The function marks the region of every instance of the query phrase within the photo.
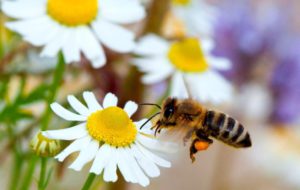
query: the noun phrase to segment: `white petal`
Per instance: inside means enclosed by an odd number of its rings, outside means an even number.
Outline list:
[[[41,56],[54,57],[56,56],[63,46],[63,44],[65,44],[68,37],[69,31],[70,30],[62,26],[62,28],[59,35],[55,36],[57,37],[50,41],[49,42],[43,49],[41,53]]]
[[[52,130],[44,131],[43,130],[42,135],[50,139],[68,140],[72,140],[80,138],[85,136],[88,135],[88,131],[86,129],[86,123],[82,123],[73,127],[65,128],[66,129]]]
[[[97,153],[97,151],[99,147],[99,142],[95,140],[93,140],[86,146],[88,147],[83,148],[80,153],[76,160],[68,167],[76,171],[80,171],[84,165],[93,159],[94,159]]]
[[[88,107],[90,111],[90,112],[94,112],[100,110],[102,110],[103,109],[99,103],[98,102],[95,96],[92,92],[85,91],[83,94],[83,97],[88,106]]]
[[[125,180],[125,181],[129,182],[136,183],[137,181],[128,164],[126,161],[126,153],[124,148],[123,147],[119,147],[117,152],[118,156],[117,163],[119,169]]]
[[[169,48],[169,44],[167,41],[160,37],[154,34],[149,34],[139,39],[139,40],[133,52],[138,55],[145,56],[157,55],[161,55],[162,56],[166,54]]]
[[[138,106],[135,102],[131,101],[128,101],[125,105],[124,109],[125,111],[128,115],[130,117],[135,113],[138,108]]]
[[[131,145],[131,150],[138,163],[145,172],[149,177],[156,177],[160,175],[160,171],[158,167],[152,161],[146,157],[139,151],[135,145],[133,145],[132,147]]]
[[[106,165],[104,169],[104,175],[103,177],[104,181],[109,182],[113,182],[117,181],[118,178],[116,173],[117,167],[117,161],[115,160],[119,159],[117,157],[118,155],[116,151],[117,151],[116,148],[111,147],[111,155],[109,161]]]
[[[178,9],[174,11],[176,16],[177,16],[182,20],[183,20],[187,28],[188,35],[189,34],[193,36],[213,36],[213,31],[215,22],[218,18],[217,11],[216,7],[214,7],[210,5],[205,1],[192,1],[192,5],[185,7],[179,6],[177,7]]]
[[[20,33],[22,35],[23,35],[25,40],[36,46],[39,46],[44,45],[54,40],[59,37],[60,37],[62,32],[65,28],[55,22],[46,15],[33,19],[10,22],[6,22],[6,26],[10,29]]]
[[[32,31],[28,34],[22,34],[27,36],[24,36],[24,40],[25,40],[36,46],[40,46],[45,45],[49,43],[57,38],[61,38],[59,37],[63,32],[64,28],[62,27],[58,24],[54,22],[50,19],[47,17],[46,16],[42,23],[32,26],[35,28],[31,28],[31,26],[29,25],[27,25],[27,31],[29,27],[29,29]]]
[[[154,135],[154,131],[152,129],[151,131],[152,123],[153,122],[149,121],[145,124],[146,121],[149,119],[142,119],[142,120],[135,122],[134,123],[140,132],[142,132],[148,134]],[[144,123],[145,125],[144,125],[142,129],[139,128],[143,125]]]
[[[91,140],[91,138],[90,136],[86,136],[76,140],[70,144],[70,145],[57,155],[56,154],[55,158],[62,162],[65,158],[74,152],[78,151],[87,146]]]
[[[17,1],[3,1],[2,4],[2,10],[5,14],[9,16],[17,19],[34,18],[38,16],[42,15],[46,13],[46,1],[44,0],[19,0]]]
[[[133,50],[134,46],[135,46],[134,35],[132,32],[115,24],[111,23],[108,22],[102,19],[100,19],[92,23],[92,27],[95,31],[95,32],[102,43],[111,49],[118,52],[123,53],[127,53]]]
[[[205,38],[201,40],[200,41],[201,47],[203,48],[203,52],[204,51],[207,53],[211,52],[214,48],[215,46],[215,44],[213,40],[209,38]]]
[[[80,115],[89,116],[91,112],[74,96],[73,95],[69,95],[67,98],[69,103],[73,109],[79,113]]]
[[[105,108],[113,106],[116,106],[117,105],[118,99],[115,95],[111,93],[107,93],[105,97],[104,98],[103,103],[103,107]]]
[[[104,51],[101,46],[100,46],[102,50],[101,51],[103,52],[103,56],[99,56],[98,58],[94,59],[92,59],[90,60],[93,67],[94,68],[100,68],[105,65],[106,61],[106,57],[105,56]]]
[[[219,57],[211,56],[207,56],[206,58],[208,62],[208,64],[212,66],[214,69],[223,70],[229,70],[231,67],[231,63],[229,59]]]
[[[133,65],[136,65],[139,69],[140,71],[145,72],[153,72],[169,70],[173,68],[174,68],[169,61],[165,56],[155,56],[151,57],[139,58],[132,59]]]
[[[79,115],[69,111],[63,107],[59,104],[55,102],[54,104],[53,102],[50,106],[53,111],[54,112],[60,117],[66,120],[71,121],[86,121],[87,117],[85,116]]]
[[[193,96],[198,100],[204,102],[209,101],[214,104],[218,104],[223,102],[226,101],[230,101],[232,97],[232,91],[233,91],[232,87],[229,82],[218,73],[214,71],[207,71],[207,72],[200,74],[193,74],[187,75],[187,82],[193,86],[192,91]]]
[[[136,159],[135,161],[134,156],[133,154],[129,148],[125,148],[126,153],[127,157],[128,163],[130,166],[132,171],[135,175],[136,179],[137,177],[137,182],[141,185],[145,187],[145,186],[149,185],[150,182],[148,178],[141,169],[139,165],[138,166]]]
[[[108,20],[109,20],[113,22],[121,24],[128,24],[139,21],[145,17],[145,11],[144,9],[141,5],[138,0],[102,0],[101,2],[101,6],[102,8],[100,12],[101,15]]]
[[[174,71],[174,69],[173,67],[167,59],[168,58],[158,56],[157,57],[145,58],[136,58],[132,60],[132,63],[138,67],[141,72],[145,72],[146,73],[142,78],[142,82],[146,84],[153,84],[164,80],[170,76]]]
[[[139,182],[137,174],[134,167],[135,167],[132,163],[136,161],[131,159],[133,158],[133,157],[128,150],[128,148],[124,147],[126,148],[123,148],[122,157],[128,167],[130,172],[130,176],[132,177],[131,180],[132,183],[137,183]]]
[[[86,27],[77,27],[76,30],[76,38],[73,40],[76,40],[79,46],[79,47],[87,58],[91,61],[94,68],[99,68],[103,66],[106,62],[106,57],[103,49],[92,32],[90,28]]]
[[[6,27],[23,35],[28,36],[26,35],[31,35],[31,33],[38,33],[43,29],[42,27],[46,26],[49,21],[49,20],[48,16],[39,16],[41,17],[33,18],[33,19],[14,21],[5,23]]]
[[[105,166],[108,164],[109,160],[111,157],[111,153],[112,151],[110,146],[106,144],[105,144],[101,146],[101,147],[97,153],[94,161],[92,166],[90,170],[91,173],[96,173],[94,174],[100,175]]]
[[[71,28],[68,33],[67,39],[66,39],[64,44],[63,45],[62,49],[66,63],[76,62],[80,61],[80,50],[79,45],[76,39],[76,31],[75,31]]]
[[[162,167],[167,167],[167,168],[171,167],[171,163],[168,161],[164,160],[164,159],[157,156],[151,152],[147,150],[147,149],[143,147],[139,144],[137,144],[137,146],[140,152],[142,152],[144,155],[145,156],[149,158],[151,160],[158,165]]]
[[[156,72],[146,74],[142,76],[142,82],[145,84],[153,84],[163,81],[167,78],[172,74],[173,70],[169,70],[167,71],[159,71],[155,73]]]
[[[189,97],[188,92],[183,79],[183,75],[180,73],[178,72],[174,74],[171,81],[171,90],[170,95],[175,97],[182,98],[187,98]],[[188,88],[192,88],[190,85]]]

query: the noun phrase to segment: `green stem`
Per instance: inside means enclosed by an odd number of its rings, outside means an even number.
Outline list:
[[[30,181],[31,182],[35,167],[35,164],[38,158],[37,156],[33,155],[30,161],[28,168],[26,172],[26,174],[23,180],[22,184],[20,188],[22,190],[28,190],[30,185]]]
[[[41,158],[41,166],[40,173],[40,177],[38,185],[38,189],[41,190],[45,189],[46,186],[45,181],[46,172],[47,168],[46,169],[47,165],[47,158]]]
[[[11,175],[10,188],[8,189],[12,190],[16,190],[18,185],[18,182],[21,171],[22,159],[19,154],[17,150],[16,151],[16,147],[14,147],[14,157],[13,170]]]
[[[84,185],[81,190],[89,190],[92,185],[93,182],[96,176],[94,173],[90,173],[88,176],[87,180],[85,181]]]
[[[49,125],[51,117],[51,110],[49,105],[53,102],[57,93],[59,87],[62,80],[65,67],[65,64],[64,59],[62,53],[60,53],[58,57],[58,61],[55,72],[53,78],[53,82],[49,89],[49,95],[47,98],[46,102],[48,106],[45,112],[42,120],[42,124],[41,129],[42,131],[47,129]]]
[[[4,54],[5,54],[5,45],[7,45],[7,35],[6,37],[7,32],[6,32],[4,27],[5,23],[5,17],[1,15],[0,18],[0,25],[1,23],[0,30],[0,43],[1,41],[0,46],[0,59],[2,59]]]
[[[65,64],[63,54],[60,52],[58,57],[58,61],[55,72],[53,77],[53,81],[49,89],[49,94],[46,102],[48,106],[43,116],[42,121],[41,129],[42,131],[47,130],[47,129],[49,126],[51,118],[51,112],[50,105],[54,100],[55,98],[60,85],[63,78],[64,68],[65,70]],[[46,188],[47,184],[45,184],[45,178],[47,170],[46,167],[47,163],[47,159],[45,158],[41,158],[41,166],[39,183],[38,188],[39,186],[39,190],[42,190]]]
[[[53,76],[53,80],[51,86],[49,87],[48,96],[46,100],[46,105],[50,105],[53,102],[59,88],[61,82],[63,78],[64,68],[65,70],[65,64],[64,59],[62,53],[59,53],[58,60],[55,71]],[[33,173],[35,169],[37,161],[37,159],[33,159],[30,165],[30,168],[27,172],[24,178],[25,179],[22,185],[22,190],[24,189],[28,189],[31,183]],[[43,158],[41,158],[41,167],[39,183],[39,189],[45,189],[47,184],[44,184],[45,182],[46,171],[47,159]],[[50,123],[51,115],[51,110],[49,106],[48,106],[45,111],[42,117],[41,124],[41,130],[46,130],[48,127]]]
[[[14,160],[12,168],[13,168],[11,175],[10,182],[9,190],[16,190],[18,185],[18,180],[21,173],[22,159],[21,155],[18,149],[18,143],[16,143],[13,147],[13,152]],[[8,123],[7,128],[10,139],[13,139],[15,135],[13,125],[10,123]]]

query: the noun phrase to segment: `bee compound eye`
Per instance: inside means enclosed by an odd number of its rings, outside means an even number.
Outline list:
[[[166,109],[164,113],[164,117],[168,118],[169,117],[173,114],[174,110],[173,108],[169,108],[167,109]]]

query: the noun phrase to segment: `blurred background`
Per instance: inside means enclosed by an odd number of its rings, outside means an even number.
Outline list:
[[[187,147],[169,156],[173,166],[169,169],[162,169],[160,177],[151,180],[151,184],[146,188],[136,185],[126,185],[126,189],[133,190],[145,189],[154,190],[160,189],[219,190],[263,190],[300,189],[300,16],[300,0],[210,0],[205,2],[217,12],[213,24],[213,38],[217,44],[214,54],[229,58],[232,62],[232,69],[222,73],[234,86],[234,96],[230,102],[217,106],[207,104],[206,106],[222,111],[238,119],[250,132],[253,146],[249,149],[239,150],[227,146],[215,140],[213,145],[206,151],[198,153],[194,165],[190,161]],[[13,171],[26,170],[30,156],[28,142],[36,130],[34,126],[38,125],[40,115],[45,106],[43,100],[47,82],[51,79],[56,62],[56,58],[39,58],[39,49],[24,42],[20,36],[5,29],[4,23],[8,18],[1,13],[0,40],[0,186],[8,189]],[[83,90],[92,89],[101,96],[109,91],[123,93],[119,83],[129,72],[127,62],[122,66],[119,62],[126,62],[128,55],[117,55],[107,50],[109,62],[115,62],[103,68],[93,70],[83,60],[80,64],[68,66],[63,83],[58,94],[58,100],[64,101],[67,94],[80,94]],[[88,166],[80,173],[66,168],[70,160],[65,163],[59,164],[55,162],[51,162],[55,171],[49,185],[48,189],[79,189],[86,178],[88,171]],[[132,85],[141,85],[144,102],[158,102],[167,85],[163,83],[149,87],[133,81]],[[21,155],[14,158],[12,151],[16,143],[20,143]],[[104,189],[107,185],[99,179],[94,189]],[[15,137],[11,140],[7,127],[14,127]],[[54,118],[52,125],[68,125],[59,121]],[[17,99],[20,88],[27,97]],[[19,169],[13,170],[12,163],[20,163],[15,166]],[[152,1],[144,1],[146,8]],[[139,26],[130,26],[139,32]],[[147,110],[142,113],[147,115]]]

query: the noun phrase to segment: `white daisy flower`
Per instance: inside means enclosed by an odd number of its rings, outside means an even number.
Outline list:
[[[42,134],[49,139],[74,140],[71,144],[55,157],[55,158],[62,162],[67,156],[76,151],[80,152],[78,158],[68,167],[77,171],[81,170],[84,165],[94,159],[90,172],[100,175],[103,171],[104,180],[108,182],[115,182],[118,178],[116,171],[118,168],[127,182],[138,183],[143,186],[149,185],[149,180],[147,176],[152,177],[156,177],[160,175],[160,171],[158,166],[165,167],[170,167],[171,163],[154,154],[149,150],[163,151],[167,147],[155,146],[161,144],[151,136],[144,133],[139,129],[146,119],[134,123],[130,118],[136,111],[138,107],[136,103],[129,101],[125,104],[124,109],[117,107],[117,97],[109,92],[105,97],[102,106],[98,103],[93,93],[89,92],[84,92],[83,97],[87,105],[87,107],[80,102],[73,95],[68,96],[68,101],[70,105],[77,113],[70,112],[57,103],[51,104],[51,108],[57,115],[66,120],[71,121],[79,121],[81,123],[73,127],[64,129],[44,131]],[[151,127],[150,121],[146,129]]]
[[[162,81],[171,76],[172,76],[171,85],[171,90],[170,95],[179,97],[180,98],[188,98],[188,92],[190,92],[193,97],[201,101],[210,101],[215,104],[230,100],[232,92],[232,86],[215,70],[226,70],[230,68],[230,63],[227,59],[215,57],[210,53],[214,46],[213,42],[208,40],[200,40],[196,38],[186,38],[180,41],[169,42],[157,36],[151,34],[142,38],[137,44],[137,46],[134,52],[141,57],[133,59],[133,64],[137,66],[139,70],[146,73],[142,78],[142,82],[146,84],[152,84]]]
[[[216,8],[210,5],[203,0],[172,0],[172,4],[171,13],[167,19],[167,27],[165,31],[167,35],[170,33],[177,33],[180,31],[186,35],[198,36],[202,37],[209,37],[213,35],[214,29],[214,24],[216,20],[218,12]]]
[[[46,0],[21,0],[11,1],[5,0],[2,5],[2,9],[5,14],[18,20],[5,24],[8,28],[21,34],[25,40],[36,46],[44,46],[41,55],[52,57],[56,56],[61,49],[67,63],[79,61],[81,52],[90,60],[94,68],[102,67],[106,63],[106,59],[103,48],[98,42],[117,52],[124,53],[132,51],[135,44],[134,40],[135,36],[134,33],[118,25],[119,24],[127,24],[139,21],[145,17],[145,11],[138,0]]]

